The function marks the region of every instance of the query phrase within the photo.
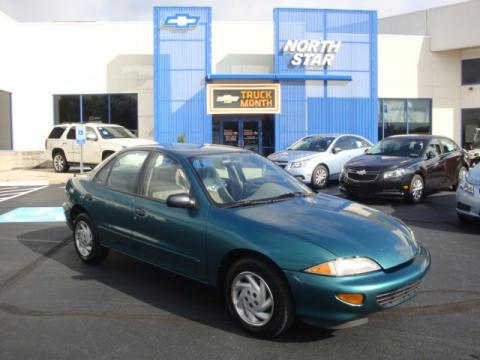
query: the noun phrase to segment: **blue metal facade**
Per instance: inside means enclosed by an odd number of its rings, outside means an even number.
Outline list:
[[[275,74],[211,74],[211,9],[200,7],[155,7],[154,12],[154,117],[155,139],[161,143],[173,143],[181,133],[185,134],[187,143],[210,143],[212,138],[212,118],[206,113],[206,81],[231,79],[231,81],[261,79],[280,82],[282,98],[281,113],[275,115],[275,150],[283,149],[302,136],[314,133],[353,133],[361,135],[373,141],[377,139],[377,14],[373,11],[305,9],[294,9],[282,8],[274,9]],[[291,67],[289,63],[293,55],[281,51],[286,40],[330,40],[341,41],[341,46],[330,67],[326,68]],[[182,21],[178,22],[178,16],[183,16]]]
[[[207,143],[212,141],[211,118],[206,111],[206,74],[211,72],[211,9],[204,7],[154,7],[154,139],[161,143],[171,143],[176,142],[179,135],[184,133],[187,143]],[[181,18],[186,19],[186,24],[175,20]]]
[[[282,87],[282,113],[275,116],[276,150],[283,149],[302,136],[315,133],[353,133],[361,135],[373,141],[377,140],[377,17],[374,11],[308,9],[293,9],[279,8],[274,10],[275,38],[275,72],[282,75],[289,74],[301,76],[310,75],[342,75],[351,77],[352,81],[298,81],[280,80]],[[289,63],[292,55],[281,50],[287,40],[304,40],[330,40],[341,41],[341,46],[331,66],[327,68],[292,67]]]

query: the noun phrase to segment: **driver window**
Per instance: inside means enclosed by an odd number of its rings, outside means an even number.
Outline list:
[[[351,147],[351,142],[349,138],[347,137],[343,137],[337,141],[334,147],[337,148],[339,148],[344,151],[347,150],[349,150]]]
[[[86,130],[86,139],[91,141],[95,141],[97,140],[97,136],[93,128],[89,127],[87,127]]]
[[[143,195],[156,200],[166,201],[169,196],[182,193],[190,193],[190,184],[182,168],[178,162],[172,158],[161,153],[158,153],[145,177],[143,189]]]

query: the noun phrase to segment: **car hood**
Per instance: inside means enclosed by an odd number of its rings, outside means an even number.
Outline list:
[[[118,138],[114,139],[106,139],[105,141],[111,144],[122,146],[130,147],[134,146],[149,145],[157,144],[157,143],[151,140],[142,138]]]
[[[326,152],[306,151],[299,151],[287,150],[271,154],[268,158],[272,161],[290,162],[297,161],[304,161],[320,155],[326,154]]]
[[[363,167],[368,170],[372,169],[385,169],[402,167],[406,167],[411,165],[419,161],[419,158],[401,157],[390,156],[376,155],[367,155],[363,154],[349,161],[345,166],[359,167]]]
[[[477,165],[469,171],[467,175],[467,179],[471,184],[476,185],[480,185],[480,165]]]
[[[403,222],[379,211],[360,204],[325,194],[319,194],[312,196],[295,198],[271,204],[266,204],[243,207],[232,209],[242,218],[256,223],[261,226],[267,226],[288,235],[288,237],[312,243],[321,247],[338,257],[363,256],[373,259],[384,269],[388,269],[404,263],[413,258],[418,251],[418,246],[409,229]]]

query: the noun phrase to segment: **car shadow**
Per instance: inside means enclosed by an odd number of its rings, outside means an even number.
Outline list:
[[[200,323],[227,332],[244,337],[254,338],[240,327],[230,316],[222,298],[214,288],[172,273],[122,254],[112,251],[106,261],[101,266],[94,266],[85,264],[77,257],[71,237],[64,238],[63,246],[60,238],[58,245],[54,247],[57,251],[47,251],[43,248],[38,248],[32,240],[37,239],[52,239],[52,234],[64,233],[57,226],[20,234],[16,237],[23,245],[44,257],[61,264],[75,273],[71,278],[75,282],[89,281],[93,280],[131,297],[141,302],[172,315],[160,315],[155,311],[138,314],[138,307],[131,313],[124,309],[117,314],[114,308],[106,314],[104,310],[87,310],[81,314],[94,317],[117,317],[133,320],[165,321],[166,316],[173,321],[179,317]],[[333,331],[317,328],[297,320],[290,330],[273,341],[288,343],[304,343],[322,340],[333,336]]]

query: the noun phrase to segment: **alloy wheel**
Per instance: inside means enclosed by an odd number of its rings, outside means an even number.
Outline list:
[[[316,186],[322,186],[326,183],[328,174],[327,170],[323,167],[321,167],[315,171],[314,174],[314,182]]]
[[[93,247],[93,235],[91,230],[88,224],[85,221],[81,220],[75,225],[75,242],[80,255],[86,258],[91,254]]]
[[[411,193],[412,199],[416,202],[420,201],[423,195],[423,191],[424,187],[423,181],[420,176],[416,176],[413,180],[411,186]]]
[[[242,320],[248,324],[254,326],[262,326],[268,323],[272,318],[274,310],[274,301],[272,293],[267,283],[257,274],[250,272],[242,272],[236,276],[232,283],[231,292],[231,296],[235,311]]]
[[[65,162],[63,156],[60,154],[56,154],[53,160],[55,170],[58,172],[62,172],[65,166]]]

